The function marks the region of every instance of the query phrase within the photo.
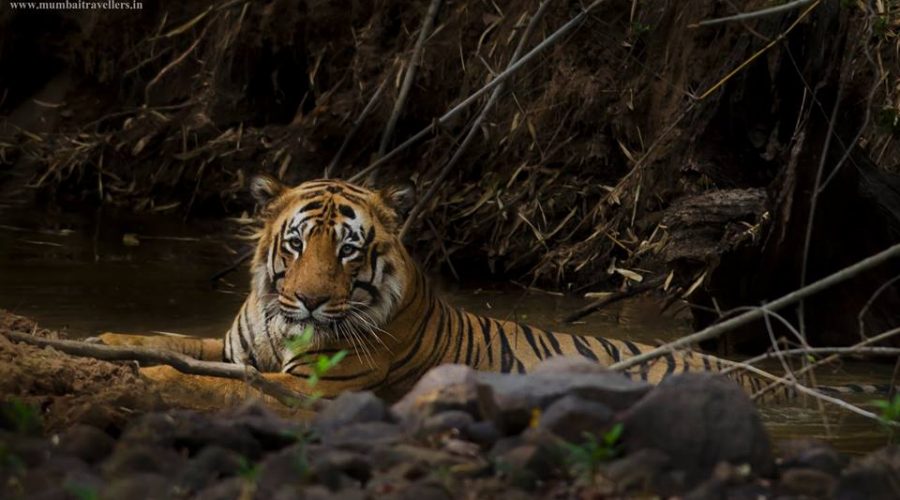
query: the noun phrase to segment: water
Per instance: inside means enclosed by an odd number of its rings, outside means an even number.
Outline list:
[[[133,333],[172,332],[205,337],[219,337],[227,330],[247,291],[247,272],[244,266],[214,284],[209,277],[231,264],[247,243],[234,236],[235,222],[183,222],[172,216],[140,217],[103,212],[47,216],[17,207],[0,205],[0,307],[35,319],[44,327],[67,331],[73,338],[85,337],[108,331]],[[477,313],[525,322],[551,330],[628,339],[652,344],[677,338],[691,331],[688,316],[682,312],[659,314],[660,305],[655,299],[635,298],[608,307],[571,326],[560,321],[567,314],[587,304],[588,300],[497,284],[459,284],[435,277],[434,282],[451,303]],[[881,428],[871,420],[825,405],[826,425],[816,403],[760,408],[775,441],[813,437],[827,439],[840,449],[855,455],[883,445],[887,439]],[[891,378],[891,366],[872,363],[850,362],[817,371],[819,384],[884,383]],[[856,404],[867,404],[872,397],[855,397]]]

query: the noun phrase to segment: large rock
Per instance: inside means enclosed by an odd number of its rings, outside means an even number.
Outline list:
[[[900,446],[894,445],[874,452],[850,464],[841,477],[834,493],[834,498],[838,500],[884,500],[900,498]]]
[[[105,458],[113,449],[116,441],[104,432],[94,427],[86,425],[78,424],[65,431],[59,438],[58,448],[60,452],[77,457],[89,463],[95,463]]]
[[[541,415],[538,427],[554,434],[570,442],[583,442],[585,433],[597,435],[605,432],[613,421],[614,413],[606,406],[600,403],[586,400],[573,395],[568,395],[552,403]]]
[[[711,474],[717,463],[748,464],[753,474],[767,476],[773,473],[773,460],[768,436],[756,408],[741,388],[723,376],[705,373],[689,373],[667,378],[642,400],[625,412],[622,418],[624,425],[624,448],[628,454],[645,449],[657,449],[670,457],[672,465],[684,472],[684,488],[690,488]]]
[[[262,448],[249,429],[242,425],[233,425],[226,421],[190,411],[177,410],[164,413],[156,413],[144,415],[127,428],[120,439],[120,443],[138,444],[143,443],[181,450],[185,450],[192,455],[208,445],[217,445],[237,452],[251,458],[256,458],[261,454]]]
[[[492,418],[499,422],[507,433],[513,433],[519,431],[528,425],[535,409],[543,410],[555,401],[569,395],[576,396],[586,400],[601,403],[616,411],[626,409],[643,397],[653,387],[645,383],[631,380],[621,374],[609,372],[603,373],[568,373],[550,372],[536,373],[525,376],[512,374],[482,372],[477,374],[477,381],[480,392],[492,394],[496,414]]]
[[[422,377],[412,390],[391,407],[391,413],[408,427],[416,428],[427,418],[438,413],[454,410],[467,412],[477,419],[494,411],[484,407],[492,402],[491,395],[485,392],[488,388],[480,387],[477,381],[478,373],[468,366],[448,364],[431,369]]]
[[[383,401],[369,391],[361,392],[344,392],[328,404],[323,411],[316,415],[313,422],[314,427],[321,432],[329,432],[335,429],[351,424],[359,423],[384,421],[388,416],[386,407]]]

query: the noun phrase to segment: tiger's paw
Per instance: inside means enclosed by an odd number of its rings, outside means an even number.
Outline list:
[[[142,346],[147,345],[147,336],[106,332],[97,336],[93,336],[86,339],[85,342],[112,346]]]
[[[144,377],[152,381],[160,383],[168,383],[177,382],[185,375],[169,365],[157,365],[159,366],[145,367],[140,368],[140,374]]]

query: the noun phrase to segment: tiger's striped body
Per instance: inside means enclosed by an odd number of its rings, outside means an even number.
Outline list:
[[[317,382],[316,390],[330,397],[347,390],[371,390],[391,400],[405,393],[428,369],[443,363],[462,363],[480,370],[504,372],[526,372],[548,357],[560,355],[580,355],[606,366],[653,347],[627,341],[547,332],[527,325],[475,315],[453,307],[437,297],[398,238],[399,216],[394,206],[402,203],[402,191],[375,192],[337,180],[311,181],[290,189],[267,177],[254,180],[254,193],[264,205],[264,223],[251,267],[252,278],[251,291],[222,344],[221,356],[225,361],[252,365],[272,378],[303,391],[317,355],[347,350],[350,354]],[[630,374],[655,384],[672,373],[722,368],[715,359],[686,352],[666,356]],[[305,352],[292,352],[287,339],[302,333],[309,326],[314,327],[313,345]],[[164,347],[192,354],[197,347],[186,340],[176,345],[176,339],[164,339]],[[757,389],[758,381],[737,371],[733,376],[748,389]],[[235,381],[210,379],[207,383],[227,386]],[[165,378],[188,377],[167,370]],[[108,336],[107,343],[130,343]]]

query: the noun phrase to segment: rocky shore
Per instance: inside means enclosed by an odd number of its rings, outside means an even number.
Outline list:
[[[742,390],[723,377],[709,374],[683,374],[654,387],[613,374],[585,361],[566,358],[551,359],[530,375],[481,374],[458,364],[434,368],[400,401],[388,403],[369,393],[344,393],[311,419],[292,418],[253,399],[213,412],[201,405],[188,409],[176,407],[126,365],[74,358],[53,351],[14,344],[0,334],[0,369],[3,404],[0,422],[0,479],[4,498],[73,498],[77,499],[164,498],[230,499],[239,498],[610,498],[655,496],[693,498],[900,498],[900,448],[890,447],[850,460],[821,442],[780,443],[777,458],[755,407]],[[0,330],[28,326],[4,319]],[[29,379],[24,372],[43,369],[41,380]]]

